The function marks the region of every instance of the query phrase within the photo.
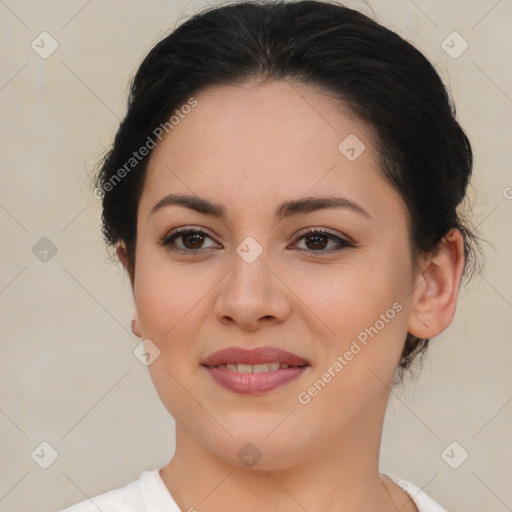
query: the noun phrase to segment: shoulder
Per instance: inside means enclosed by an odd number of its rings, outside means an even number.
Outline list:
[[[139,479],[119,488],[108,491],[80,502],[61,511],[62,512],[98,512],[99,509],[105,512],[135,512],[144,511],[140,489],[141,480],[146,479],[149,472],[143,472]]]
[[[425,492],[415,485],[407,481],[392,475],[385,475],[389,478],[409,495],[416,506],[419,512],[448,512],[435,501],[425,493]]]
[[[158,469],[150,471],[145,471],[140,475],[139,479],[119,488],[108,491],[78,503],[60,511],[61,512],[98,512],[99,509],[103,512],[150,512],[164,510],[171,512],[180,511],[164,484],[160,477]]]

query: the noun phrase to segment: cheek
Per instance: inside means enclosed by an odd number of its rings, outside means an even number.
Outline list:
[[[293,283],[293,291],[301,300],[303,304],[297,303],[303,317],[315,323],[314,328],[318,334],[322,329],[328,340],[346,342],[377,322],[383,314],[389,313],[386,318],[399,319],[396,310],[391,307],[397,301],[404,307],[403,302],[409,286],[406,255],[396,254],[385,257],[375,258],[369,254],[354,254],[349,263],[338,264],[334,267],[326,265],[304,267],[298,270],[285,270],[287,276],[282,280]]]
[[[317,315],[308,314],[311,319],[320,318],[322,322],[316,324],[328,326],[330,332],[323,340],[323,345],[315,372],[315,378],[333,383],[328,386],[330,391],[317,401],[318,407],[322,402],[328,406],[329,400],[341,400],[346,405],[358,410],[357,399],[363,404],[386,388],[381,381],[388,383],[394,374],[404,345],[407,330],[410,295],[410,261],[407,246],[397,251],[391,243],[386,250],[361,252],[348,265],[340,265],[338,269],[318,267],[313,274],[298,273],[294,281],[294,289],[300,297],[308,297],[307,307]],[[349,390],[359,389],[357,394]]]
[[[143,335],[149,338],[153,337],[163,343],[177,337],[176,333],[180,333],[179,338],[183,336],[184,332],[193,331],[197,326],[197,315],[202,309],[208,298],[208,291],[212,289],[215,282],[211,272],[198,273],[191,263],[171,264],[164,251],[141,249],[138,255],[134,287],[134,294]]]
[[[195,379],[195,372],[199,371],[198,360],[199,355],[196,340],[203,321],[204,308],[209,307],[207,290],[212,287],[188,267],[172,266],[158,255],[148,255],[142,250],[138,260],[134,290],[139,320],[143,338],[149,338],[160,350],[159,355],[148,368],[154,386],[162,402],[171,415],[177,418],[197,416],[197,404],[190,396],[191,384]]]
[[[197,342],[207,318],[212,316],[214,289],[218,279],[217,273],[206,265],[202,265],[202,270],[190,263],[171,264],[165,252],[145,247],[141,242],[137,262],[134,291],[142,337],[151,340],[160,350],[159,356],[149,367],[150,375],[161,398],[171,412],[176,407],[186,407],[187,395],[183,389],[190,389],[190,383],[194,378],[194,372],[199,371],[200,346]]]

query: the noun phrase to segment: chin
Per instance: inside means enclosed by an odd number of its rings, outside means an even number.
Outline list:
[[[277,436],[277,432],[269,434],[269,430],[263,429],[247,429],[248,422],[240,425],[240,429],[236,431],[230,431],[233,437],[223,435],[221,439],[209,439],[206,444],[208,449],[220,457],[231,466],[253,470],[281,470],[289,468],[297,463],[301,453],[298,448],[301,443],[297,436],[297,429],[289,430],[284,428]]]

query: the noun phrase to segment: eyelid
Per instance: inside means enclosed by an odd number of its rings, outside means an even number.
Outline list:
[[[301,230],[294,235],[294,238],[300,238],[308,234],[320,234],[332,236],[333,238],[338,239],[345,243],[355,244],[350,238],[345,235],[340,234],[328,228],[318,227],[311,226],[313,227],[308,227]]]
[[[169,231],[164,235],[163,240],[168,239],[173,236],[179,234],[191,232],[195,232],[206,235],[213,239],[214,235],[210,234],[209,230],[203,226],[195,225],[183,225],[185,226],[180,226]]]
[[[207,252],[214,247],[211,247],[194,250],[190,249],[172,248],[171,245],[172,238],[179,238],[179,237],[190,233],[204,235],[212,240],[217,244],[218,243],[213,236],[208,233],[207,229],[201,226],[188,225],[175,228],[168,232],[159,240],[159,244],[165,249],[175,252],[187,254],[192,254],[199,255]]]
[[[356,246],[355,242],[350,238],[332,231],[328,228],[316,227],[308,227],[300,231],[294,235],[294,240],[293,245],[297,244],[299,241],[307,236],[319,235],[328,237],[330,240],[334,240],[338,245],[337,247],[326,250],[315,251],[306,249],[300,249],[301,252],[305,252],[309,255],[317,256],[328,255],[340,252],[344,249],[348,248],[352,248]]]

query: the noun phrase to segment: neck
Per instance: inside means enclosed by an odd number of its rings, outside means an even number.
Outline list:
[[[315,445],[314,451],[301,458],[300,463],[278,468],[258,468],[258,464],[251,468],[236,465],[200,444],[180,424],[176,425],[176,452],[170,463],[160,470],[160,475],[181,510],[206,512],[222,510],[227,512],[243,510],[249,512],[264,510],[271,512],[286,511],[333,512],[361,512],[365,511],[396,512],[396,507],[390,495],[389,481],[384,485],[378,469],[378,458],[384,410],[380,410],[380,421],[375,421],[375,410],[363,428],[359,421],[357,427],[349,428],[336,439],[325,439]]]

